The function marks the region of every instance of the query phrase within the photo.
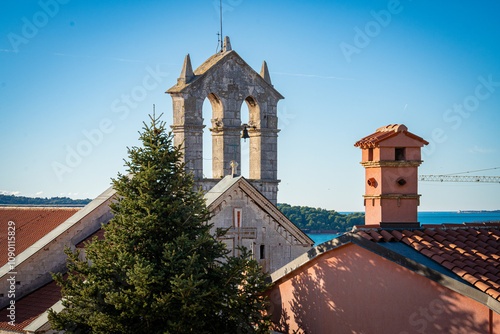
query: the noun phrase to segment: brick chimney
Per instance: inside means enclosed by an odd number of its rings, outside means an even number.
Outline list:
[[[429,143],[423,139],[409,132],[406,126],[396,124],[378,128],[376,132],[357,141],[354,146],[362,149],[362,164],[365,169],[365,193],[364,197],[365,213],[365,225],[379,224],[383,227],[395,228],[408,227],[419,227],[417,212],[420,196],[418,192],[418,166],[422,163],[421,156],[421,148]]]

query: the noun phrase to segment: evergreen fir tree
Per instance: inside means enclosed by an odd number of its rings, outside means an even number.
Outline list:
[[[224,244],[211,235],[210,213],[201,192],[193,191],[193,179],[180,161],[182,154],[179,147],[172,146],[172,134],[166,132],[164,123],[157,118],[151,117],[151,126],[145,123],[140,138],[143,146],[128,148],[127,175],[120,174],[112,181],[117,193],[117,201],[111,205],[114,217],[104,228],[105,240],[94,240],[86,245],[85,259],[80,260],[78,251],[65,250],[68,256],[68,275],[54,274],[54,278],[62,288],[64,310],[59,313],[50,311],[49,319],[53,329],[63,330],[72,333],[267,333],[270,325],[269,317],[265,315],[266,301],[262,294],[268,287],[267,277],[245,249],[241,257],[231,257]]]

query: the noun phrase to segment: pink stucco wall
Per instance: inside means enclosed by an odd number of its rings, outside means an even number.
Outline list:
[[[399,203],[397,199],[382,199],[382,205],[383,209],[381,222],[388,223],[409,222],[407,223],[418,222],[417,199],[401,199]]]
[[[389,168],[365,168],[365,180],[372,178],[376,179],[376,186],[371,186],[365,181],[365,193],[367,195],[392,194],[415,194],[418,190],[418,171],[417,167],[393,167]],[[396,181],[403,177],[406,180],[406,184],[401,186]]]
[[[365,225],[379,224],[382,220],[382,211],[380,208],[380,199],[366,199],[365,202]]]
[[[418,193],[418,172],[417,167],[393,167],[389,168],[365,168],[365,194],[369,196],[374,196],[384,194],[408,194],[410,195]],[[365,224],[378,224],[381,222],[417,222],[417,217],[418,201],[415,197],[414,199],[401,199],[399,205],[397,199],[382,199],[382,206],[379,199],[372,200],[368,199],[365,203]],[[406,181],[406,184],[400,186],[396,181],[403,177]],[[375,186],[369,185],[367,181],[372,178],[376,180]]]
[[[414,333],[489,333],[489,310],[486,306],[446,288],[441,285],[354,244],[349,244],[328,252],[312,260],[306,265],[277,281],[275,285],[269,293],[273,321],[279,325],[276,329],[288,334],[297,329],[309,334],[330,333],[403,334]],[[494,317],[497,333],[500,320],[495,312]]]
[[[397,199],[382,199],[382,207],[379,199],[367,199],[365,202],[365,225],[380,224],[381,222],[388,223],[405,223],[403,222],[413,223],[418,221],[417,203],[417,199],[401,199],[399,205]]]

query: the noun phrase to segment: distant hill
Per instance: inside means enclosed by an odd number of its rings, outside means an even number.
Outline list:
[[[16,206],[83,206],[91,202],[91,199],[79,199],[75,200],[67,197],[38,198],[10,195],[4,195],[0,194],[0,206],[10,206],[8,205]]]
[[[350,231],[354,225],[365,225],[365,216],[363,212],[359,212],[347,214],[343,214],[339,213],[334,210],[329,210],[304,206],[291,206],[288,204],[278,204],[278,207],[282,213],[286,215],[293,223],[307,233],[329,232],[335,229],[338,233],[343,232]]]

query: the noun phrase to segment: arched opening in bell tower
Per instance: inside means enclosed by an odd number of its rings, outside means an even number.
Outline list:
[[[250,144],[250,140],[241,138],[240,142],[241,148],[241,175],[247,178],[249,177],[249,166]],[[241,124],[249,124],[249,110],[248,103],[242,103],[240,112],[241,120]]]
[[[250,136],[249,139],[241,141],[241,167],[242,175],[250,179],[255,178],[256,173],[255,169],[260,167],[259,162],[261,160],[256,158],[259,153],[261,148],[257,138],[253,130],[260,127],[260,109],[256,100],[253,96],[249,95],[242,103],[240,114],[241,118],[241,125],[245,124],[248,125],[247,130]]]
[[[213,144],[214,138],[212,135],[212,131],[217,129],[221,124],[223,110],[221,101],[216,94],[212,93],[207,96],[203,102],[202,109],[203,125],[205,126],[203,132],[203,146],[202,150],[203,162],[203,172],[204,178],[213,178]]]

